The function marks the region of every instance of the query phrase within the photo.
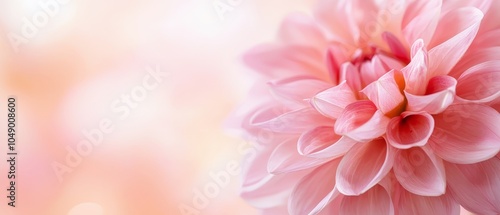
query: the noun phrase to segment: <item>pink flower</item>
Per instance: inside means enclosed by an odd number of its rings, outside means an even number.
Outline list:
[[[298,14],[289,16],[280,27],[279,42],[258,46],[245,55],[244,60],[250,67],[261,74],[262,80],[256,83],[240,117],[237,126],[243,128],[245,137],[257,144],[258,153],[252,155],[246,166],[241,196],[265,214],[403,214],[460,214],[460,206],[472,212],[480,214],[500,214],[500,21],[500,1],[490,0],[459,1],[447,0],[412,1],[342,0],[322,0],[314,12],[314,18]]]

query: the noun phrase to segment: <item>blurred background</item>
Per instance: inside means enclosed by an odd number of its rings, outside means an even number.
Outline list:
[[[0,215],[48,215],[227,214],[258,214],[239,197],[241,147],[251,147],[223,130],[223,124],[229,114],[244,98],[252,82],[252,75],[241,63],[240,57],[243,52],[256,44],[272,40],[283,17],[292,12],[310,10],[312,1],[260,0],[56,0],[0,0],[0,122],[6,122],[6,104],[8,96],[16,96],[18,105],[16,203],[15,210],[7,206],[7,162],[0,162]],[[8,159],[6,141],[0,141],[0,160]],[[0,139],[6,140],[6,123],[0,123]],[[99,143],[88,149],[89,136]]]
[[[244,202],[238,195],[241,173],[240,162],[249,144],[223,130],[223,125],[230,112],[241,103],[253,81],[253,76],[242,64],[240,58],[243,52],[256,44],[272,41],[284,16],[294,12],[309,13],[314,0],[291,1],[281,0],[71,0],[0,0],[0,123],[0,140],[7,140],[7,98],[14,96],[17,100],[17,131],[16,208],[7,207],[8,171],[7,141],[0,141],[0,215],[166,215],[187,214],[215,215],[226,214],[250,215],[259,213]]]

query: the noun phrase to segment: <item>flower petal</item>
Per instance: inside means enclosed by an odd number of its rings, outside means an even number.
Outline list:
[[[302,134],[298,142],[298,150],[299,154],[304,155],[309,157],[320,158],[335,158],[343,155],[357,142],[346,137],[337,135],[334,132],[333,127],[324,126],[318,127]]]
[[[387,125],[390,119],[384,115],[380,110],[379,112],[373,102],[364,100],[353,103],[347,106],[342,113],[335,123],[335,132],[340,135],[344,135],[350,137],[350,138],[360,142],[365,142],[373,139],[379,137],[385,133]]]
[[[299,154],[304,155],[308,155],[324,149],[325,148],[331,145],[337,141],[342,137],[337,135],[333,132],[333,127],[327,126],[322,126],[313,129],[306,132],[301,135],[298,141],[298,150]]]
[[[311,100],[311,105],[317,110],[324,115],[333,119],[335,119],[339,117],[346,106],[356,101],[356,95],[345,81],[339,85],[328,89],[315,95]]]
[[[471,52],[466,54],[457,64],[452,70],[449,75],[458,79],[465,71],[470,69],[472,67],[482,63],[485,62],[498,60],[498,58],[500,51],[500,45],[498,46],[491,47],[480,49],[468,49],[472,51]],[[498,37],[500,38],[500,32]]]
[[[395,57],[404,61],[408,61],[411,59],[410,58],[409,54],[405,47],[399,40],[395,35],[390,32],[384,32],[382,35],[383,40],[388,44],[392,54],[394,54]]]
[[[396,177],[402,186],[407,190],[417,195],[424,196],[439,196],[444,194],[446,189],[446,176],[443,161],[433,154],[430,149],[417,147],[405,150],[400,150],[397,152],[394,164],[394,172]]]
[[[335,173],[341,159],[337,159],[322,165],[300,180],[294,188],[291,194],[288,205],[290,214],[294,215],[295,214],[299,215],[308,214],[316,214],[324,208],[337,196],[341,193],[335,190]]]
[[[401,116],[393,118],[389,123],[387,127],[387,140],[393,147],[402,149],[406,149],[417,146],[423,146],[426,144],[432,133],[434,128],[434,122],[433,118],[430,114],[424,113],[418,113],[404,112]]]
[[[475,104],[461,104],[459,105],[451,105],[447,110],[440,114],[434,116],[435,124],[434,132],[429,140],[429,144],[437,155],[445,160],[453,163],[464,164],[474,163],[486,160],[496,155],[500,150],[500,114],[492,108],[487,106]]]
[[[431,71],[433,75],[446,75],[456,64],[467,50],[474,39],[478,30],[484,14],[479,9],[472,7],[465,7],[463,8],[455,9],[442,16],[437,28],[435,35],[429,47],[434,47],[429,50],[429,71]]]
[[[362,86],[360,74],[358,68],[357,68],[352,64],[350,62],[346,62],[341,65],[340,70],[339,81],[342,81],[340,82],[346,81],[347,83],[351,88],[354,92],[359,92],[362,88]]]
[[[458,80],[457,91],[457,95],[461,100],[485,103],[486,102],[490,102],[500,97],[500,61],[490,61],[479,64],[471,68],[463,73]]]
[[[288,213],[288,209],[287,205],[280,205],[280,206],[268,208],[261,209],[260,211],[260,215],[271,215],[282,214],[286,214]]]
[[[294,185],[303,177],[309,173],[309,171],[302,171],[278,175],[273,175],[267,172],[266,168],[261,168],[266,165],[274,147],[267,147],[262,149],[253,148],[253,149],[246,151],[250,161],[243,163],[243,182],[240,196],[253,206],[263,208],[275,207],[286,203],[289,195],[291,192]]]
[[[269,83],[271,91],[275,96],[284,100],[291,105],[300,106],[306,104],[307,106],[305,99],[309,99],[317,93],[328,88],[331,85],[328,83],[310,76],[295,76],[293,77],[287,78],[276,81],[270,82]]]
[[[348,17],[352,12],[353,8],[352,6],[352,2],[348,1],[342,1],[320,0],[314,12],[315,18],[323,26],[329,31],[330,35],[329,35],[332,40],[344,43],[350,45],[355,45],[360,36],[359,28],[357,25],[356,20],[352,19],[344,19],[344,17]]]
[[[375,186],[366,192],[358,196],[345,196],[342,201],[340,211],[340,215],[365,215],[369,214],[374,215],[394,215],[394,207],[389,193],[385,189],[385,188],[379,185],[375,185]]]
[[[399,71],[392,70],[381,77],[364,88],[361,92],[365,94],[376,106],[381,112],[389,116],[391,112],[402,112],[404,105],[405,97],[401,94],[404,87],[404,79],[402,75]]]
[[[412,46],[411,50],[412,54],[412,58],[409,64],[401,70],[404,76],[405,82],[406,82],[405,87],[405,91],[409,92],[413,94],[420,95],[424,94],[427,86],[428,76],[428,70],[427,66],[428,62],[427,56],[427,52],[424,45],[423,40],[419,39]]]
[[[453,197],[467,210],[477,214],[500,214],[500,158],[495,157],[486,161],[474,164],[462,165],[447,163],[446,166],[446,171],[448,180],[448,189]]]
[[[366,61],[361,64],[360,73],[360,77],[364,86],[365,86],[377,80],[385,74],[390,70],[392,70],[381,60],[380,56],[384,56],[381,54],[375,54],[370,61]]]
[[[496,99],[489,104],[490,108],[491,107],[498,111],[500,114],[500,98],[498,98]]]
[[[425,95],[415,95],[405,91],[406,98],[408,102],[407,106],[407,110],[417,112],[423,111],[432,114],[436,114],[440,113],[446,109],[454,100],[455,90],[457,83],[455,79],[449,76],[436,76],[429,80],[426,91]]]
[[[454,201],[452,197],[448,195],[443,195],[435,197],[427,196],[423,196],[414,194],[403,189],[400,189],[398,209],[399,214],[410,215],[429,215],[433,214],[446,215],[460,215],[460,205]]]
[[[329,74],[333,84],[336,85],[339,83],[340,73],[340,65],[346,61],[348,60],[347,57],[347,49],[341,45],[337,44],[332,44],[328,49],[326,55],[326,60],[328,71]]]
[[[247,202],[252,206],[262,208],[275,207],[286,203],[291,191],[290,187],[295,185],[297,181],[288,177],[303,177],[304,174],[302,172],[298,172],[291,175],[277,175],[267,174],[265,178],[264,178],[253,186],[249,186],[243,187],[240,196]]]
[[[343,158],[339,165],[336,176],[337,187],[340,192],[346,195],[359,195],[365,192],[374,186],[384,178],[391,169],[394,161],[394,149],[387,144],[385,140],[380,138],[366,143],[360,143],[354,146]]]
[[[318,166],[327,162],[332,159],[326,158],[320,159],[307,157],[299,154],[297,150],[297,139],[291,139],[282,143],[275,148],[270,157],[267,166],[267,170],[272,174],[279,174],[299,171],[300,170],[308,169],[313,167]]]
[[[400,72],[402,68],[408,64],[409,60],[402,62],[401,61],[387,55],[383,53],[379,53],[374,56],[377,56],[384,65],[386,69],[386,71],[389,71],[391,69],[400,70]]]
[[[483,33],[478,34],[469,48],[468,52],[472,50],[478,50],[485,49],[491,47],[496,47],[500,46],[500,41],[496,38],[500,38],[500,29],[497,28]],[[496,3],[498,4],[499,7],[500,5],[500,4]],[[484,23],[484,18],[483,21]]]
[[[338,195],[332,200],[330,202],[325,208],[318,213],[318,215],[339,215],[340,213],[340,209],[341,203],[344,197],[344,195],[340,195],[342,194]],[[338,192],[336,189],[335,192]]]
[[[294,111],[291,111],[270,119],[267,117],[275,115],[268,112],[279,111],[281,110],[268,110],[264,111],[260,114],[255,115],[251,120],[252,125],[274,132],[283,133],[301,133],[316,127],[323,125],[329,125],[334,124],[332,120],[325,117],[320,114],[312,108],[305,108]]]
[[[487,11],[485,11],[483,7],[478,7],[484,11],[485,15],[484,21],[481,23],[481,27],[480,32],[487,32],[493,30],[499,29],[500,25],[498,22],[500,16],[497,12],[500,7],[500,2],[493,0],[489,0],[491,3]]]
[[[251,68],[265,76],[271,78],[281,78],[302,75],[313,75],[318,78],[325,80],[329,78],[323,62],[322,53],[315,48],[296,45],[280,45],[264,44],[251,49],[243,57],[244,62]]]
[[[282,41],[292,44],[311,46],[311,45],[319,50],[321,50],[326,46],[327,42],[321,30],[312,17],[308,15],[300,13],[293,13],[295,14],[288,15],[282,23],[279,32],[279,36]]]
[[[250,121],[253,116],[259,114],[263,108],[267,110],[272,108],[269,107],[277,106],[275,102],[268,99],[262,99],[263,95],[258,99],[251,99],[241,104],[233,111],[229,115],[228,119],[224,123],[224,127],[232,134],[237,135],[241,135],[245,139],[252,137],[259,133],[262,129],[252,126]],[[256,95],[262,95],[261,93]],[[265,86],[264,84],[260,86]]]
[[[451,10],[452,10],[463,7],[468,7],[472,6],[475,7],[486,13],[490,7],[492,1],[490,0],[471,0],[467,1],[444,1],[442,11],[447,12]]]
[[[438,24],[442,3],[441,0],[435,1],[411,1],[407,7],[403,21],[402,26],[404,35],[408,44],[412,44],[414,42],[418,39],[423,39],[424,43],[428,44],[430,41],[435,31]]]

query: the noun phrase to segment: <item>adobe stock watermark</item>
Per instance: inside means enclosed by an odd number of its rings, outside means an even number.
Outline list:
[[[227,14],[227,13],[232,12],[235,8],[241,4],[243,0],[214,0],[212,3],[212,5],[220,20],[224,21]]]
[[[241,163],[252,161],[257,156],[258,150],[262,149],[264,144],[272,141],[273,135],[271,132],[266,131],[262,131],[255,140],[259,139],[262,145],[256,144],[251,144],[246,141],[242,141],[237,147],[237,152],[244,157],[243,161],[233,160],[229,160],[226,164],[224,169],[217,171],[213,171],[209,172],[210,180],[204,184],[199,188],[195,187],[192,191],[192,200],[190,204],[186,204],[182,203],[179,205],[179,209],[182,215],[198,215],[210,205],[210,200],[216,198],[220,194],[222,189],[226,188],[234,177],[242,174]]]
[[[39,10],[34,13],[31,18],[23,17],[22,22],[21,29],[19,34],[12,32],[7,33],[7,38],[11,46],[15,53],[19,53],[21,45],[29,43],[29,40],[35,38],[38,34],[40,29],[44,28],[49,23],[50,19],[58,15],[62,6],[67,4],[72,0],[43,0],[38,2]]]
[[[67,153],[63,162],[54,161],[51,165],[54,172],[60,182],[64,180],[65,174],[72,173],[76,167],[80,165],[85,157],[89,156],[93,151],[95,147],[101,145],[103,142],[105,135],[113,132],[115,127],[113,121],[109,118],[102,118],[94,128],[81,130],[84,137],[74,148],[70,146],[66,146]],[[159,64],[154,67],[148,65],[145,69],[147,73],[142,79],[142,83],[133,87],[127,92],[123,94],[118,98],[111,102],[110,107],[111,112],[117,115],[119,120],[125,120],[130,116],[131,110],[138,107],[140,102],[144,101],[150,92],[156,89],[164,80],[164,79],[169,77],[170,73],[161,71]]]
[[[416,0],[405,1],[403,0],[396,0],[396,1],[392,3],[387,7],[381,10],[374,19],[373,19],[369,21],[364,25],[364,29],[363,33],[367,36],[369,37],[373,37],[382,33],[384,26],[385,26],[390,23],[393,19],[400,15],[404,13],[406,8],[404,5]]]

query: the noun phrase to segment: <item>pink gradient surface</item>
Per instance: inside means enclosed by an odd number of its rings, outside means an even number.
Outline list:
[[[177,215],[190,208],[194,214],[209,215],[231,214],[250,215],[259,213],[239,197],[241,176],[239,163],[250,146],[238,138],[230,135],[222,128],[229,113],[242,102],[255,78],[248,73],[241,61],[242,53],[257,44],[273,40],[280,24],[286,15],[296,11],[309,13],[314,0],[293,1],[279,0],[242,0],[230,6],[230,0],[87,0],[83,1],[69,0],[58,4],[58,9],[46,18],[46,22],[21,45],[12,45],[12,35],[23,35],[24,19],[32,20],[41,13],[48,13],[40,6],[57,0],[0,0],[0,215]],[[6,101],[11,95],[17,98],[17,170],[16,209],[7,205],[8,172],[6,139],[7,121]],[[67,159],[87,138],[85,134],[100,128],[103,121],[111,122],[107,133],[102,133],[102,140],[82,155],[76,165],[68,166]],[[130,95],[140,89],[146,89],[140,100],[128,105],[123,102],[122,95]],[[231,8],[222,19],[213,5],[218,1]],[[147,68],[157,69],[165,74],[160,81],[149,73]],[[67,165],[70,171],[62,173],[54,170],[54,164]],[[199,194],[207,192],[213,195],[200,198]],[[228,180],[221,182],[220,175],[226,175]]]
[[[17,97],[18,113],[17,149],[19,153],[17,167],[16,209],[6,205],[8,165],[4,162],[0,163],[0,214],[11,215],[90,215],[182,214],[179,208],[182,204],[191,207],[203,214],[238,214],[249,215],[258,213],[238,197],[240,174],[230,175],[229,181],[202,207],[193,206],[196,189],[201,191],[214,180],[210,175],[219,173],[235,163],[239,165],[242,154],[237,150],[242,141],[225,133],[222,126],[228,114],[244,97],[253,77],[247,76],[239,59],[242,52],[257,43],[273,39],[275,30],[284,16],[292,11],[307,11],[311,1],[292,2],[281,0],[271,2],[263,0],[242,1],[221,20],[213,6],[214,1],[158,0],[130,1],[105,0],[67,1],[57,11],[38,32],[15,52],[9,38],[11,34],[22,35],[23,18],[31,19],[42,10],[39,2],[46,3],[50,0],[0,1],[0,4],[0,114],[0,139],[6,139],[6,100],[11,95]],[[63,172],[61,182],[53,167],[54,163],[65,164],[69,148],[74,149],[86,138],[83,131],[90,131],[97,128],[103,119],[112,122],[112,132],[103,134],[103,139],[68,172]],[[114,103],[143,85],[143,81],[148,74],[146,66],[157,66],[168,75],[132,107],[128,108],[128,114],[111,109]],[[0,149],[0,161],[6,158],[7,147],[3,140]]]

